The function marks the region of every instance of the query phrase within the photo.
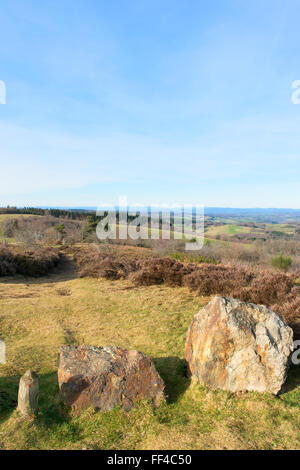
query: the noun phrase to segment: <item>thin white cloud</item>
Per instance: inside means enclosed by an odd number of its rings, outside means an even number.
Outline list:
[[[155,192],[155,182],[164,181],[168,184],[177,181],[185,185],[192,181],[213,181],[226,187],[226,179],[237,180],[246,175],[250,178],[264,175],[270,178],[292,174],[299,172],[299,158],[300,138],[297,123],[292,120],[290,122],[254,116],[256,117],[220,124],[203,137],[195,140],[190,145],[182,143],[173,147],[160,140],[139,135],[115,133],[106,136],[85,138],[73,135],[46,132],[0,123],[1,161],[1,170],[5,177],[1,180],[0,195],[18,194],[35,191],[77,188],[89,185],[111,182],[129,183],[140,180],[153,181],[153,192]]]

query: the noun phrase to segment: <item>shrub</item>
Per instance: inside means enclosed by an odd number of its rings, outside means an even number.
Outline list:
[[[170,257],[173,259],[183,262],[185,261],[186,257],[185,253],[181,252],[178,252],[170,254]]]
[[[141,285],[164,284],[171,286],[182,286],[183,282],[184,276],[191,272],[191,265],[185,265],[177,260],[167,257],[165,258],[148,258],[139,262],[137,271],[130,276],[130,280],[136,285]]]
[[[32,250],[22,250],[14,248],[8,248],[3,245],[0,249],[0,276],[5,276],[17,274],[21,274],[35,277],[46,274],[50,270],[59,263],[60,255],[56,250],[47,248],[41,248],[37,247]]]
[[[4,237],[11,238],[15,235],[14,234],[18,227],[18,219],[4,219],[4,221],[2,221],[2,232]]]
[[[247,268],[243,268],[235,266],[228,266],[207,264],[203,264],[192,271],[191,274],[187,275],[184,280],[184,285],[197,292],[202,295],[210,295],[214,294],[225,295],[230,295],[235,288],[247,286],[255,276],[254,272]]]
[[[63,223],[61,223],[59,224],[54,227],[57,232],[59,235],[60,241],[64,241],[62,240],[64,239],[66,235],[66,231],[65,226]]]
[[[300,338],[300,286],[295,286],[297,287],[293,287],[290,293],[282,299],[278,299],[278,303],[271,305],[272,310],[273,310],[280,314],[285,320],[293,330],[294,334],[294,339]]]
[[[40,248],[38,247],[32,250],[27,250],[24,252],[16,253],[15,256],[16,272],[24,275],[36,277],[47,274],[49,270],[50,270],[58,264],[60,257],[59,253],[56,250],[47,248]]]
[[[95,239],[96,235],[96,231],[97,223],[96,218],[92,216],[87,216],[86,223],[83,229],[83,239],[87,241],[91,239]]]
[[[126,256],[121,257],[107,247],[100,248],[93,245],[90,245],[88,249],[77,249],[74,256],[76,262],[79,268],[79,274],[81,278],[86,276],[93,277],[103,277],[109,279],[116,279],[125,278],[132,272],[136,270],[136,260]]]
[[[293,279],[285,274],[278,273],[274,273],[267,271],[265,271],[257,274],[249,285],[239,288],[235,288],[232,293],[232,296],[244,301],[259,304],[263,304],[269,306],[280,301],[282,302],[291,291],[293,286]]]
[[[5,276],[14,275],[16,272],[16,268],[13,255],[5,245],[1,245],[3,246],[0,246],[0,276]]]
[[[287,272],[291,266],[292,262],[292,258],[281,255],[278,255],[280,256],[275,257],[271,260],[271,264],[273,268],[279,269],[285,272]]]
[[[172,240],[174,239],[168,240],[159,239],[157,240],[151,240],[152,244],[153,250],[158,256],[162,256],[169,255],[176,252],[177,253],[181,252],[184,253],[185,247],[185,241],[183,240]]]

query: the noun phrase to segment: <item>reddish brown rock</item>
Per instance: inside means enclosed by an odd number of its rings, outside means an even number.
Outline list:
[[[128,351],[114,346],[102,347],[84,346],[63,346],[59,353],[58,377],[60,396],[64,403],[71,406],[77,410],[93,407],[100,410],[110,410],[117,405],[121,405],[127,410],[131,409],[138,400],[145,399],[152,399],[156,405],[163,399],[164,384],[154,366],[152,359],[135,350]]]
[[[269,391],[275,394],[279,392],[286,378],[291,353],[293,349],[293,334],[291,328],[283,321],[279,315],[263,305],[257,305],[223,297],[215,297],[210,303],[196,314],[188,331],[185,356],[188,363],[189,371],[201,384],[205,384],[213,388],[218,388],[234,392],[251,390],[260,392]]]

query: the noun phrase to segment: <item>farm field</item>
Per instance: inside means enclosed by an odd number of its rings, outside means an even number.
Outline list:
[[[268,238],[276,236],[287,237],[293,237],[298,236],[299,224],[291,224],[287,223],[285,224],[259,224],[252,227],[249,225],[243,225],[242,221],[239,225],[229,222],[222,225],[209,225],[205,231],[205,235],[207,238],[225,235],[230,237],[230,236],[246,234],[251,232],[251,236],[264,236]]]
[[[135,287],[128,281],[111,281],[102,279],[78,278],[75,266],[70,259],[50,275],[36,279],[25,278],[21,276],[14,278],[2,278],[0,285],[0,328],[7,345],[7,364],[0,366],[0,449],[229,449],[283,449],[300,448],[300,377],[298,369],[291,369],[284,393],[277,398],[267,393],[232,394],[221,391],[214,391],[190,382],[185,376],[184,363],[184,348],[187,329],[194,314],[209,301],[209,297],[201,297],[185,288],[171,288],[164,286]],[[57,354],[59,347],[64,344],[117,345],[126,348],[139,350],[153,357],[157,369],[166,383],[167,402],[156,409],[150,403],[142,402],[128,413],[117,408],[110,412],[95,412],[89,409],[78,416],[58,401],[57,368]],[[29,368],[36,370],[40,378],[40,390],[39,413],[35,421],[24,420],[15,409],[19,378]]]
[[[250,227],[237,225],[235,224],[225,224],[219,226],[217,225],[208,227],[205,233],[207,237],[213,236],[213,237],[224,234],[227,235],[233,235],[239,233],[243,233],[251,231]]]

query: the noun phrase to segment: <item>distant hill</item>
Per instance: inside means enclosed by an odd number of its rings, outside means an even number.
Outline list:
[[[300,222],[300,209],[282,208],[238,208],[216,207],[204,207],[204,213],[207,218],[218,219],[239,219],[242,221],[251,221],[269,223]],[[15,212],[25,212],[32,213],[41,210],[41,212],[48,210],[51,213],[58,211],[73,213],[72,218],[77,212],[77,217],[81,218],[80,212],[84,218],[86,213],[96,212],[97,207],[87,206],[80,207],[60,206],[38,206],[31,208],[27,208],[17,207]],[[14,213],[14,208],[0,208],[0,212]],[[144,210],[145,206],[135,206],[129,208],[134,211]],[[170,210],[176,214],[181,212],[181,208],[179,207],[175,209],[170,207]],[[168,210],[166,207],[155,206],[156,211]],[[102,206],[108,210],[112,207],[106,206]],[[185,209],[186,213],[190,210],[192,213],[192,209]]]

